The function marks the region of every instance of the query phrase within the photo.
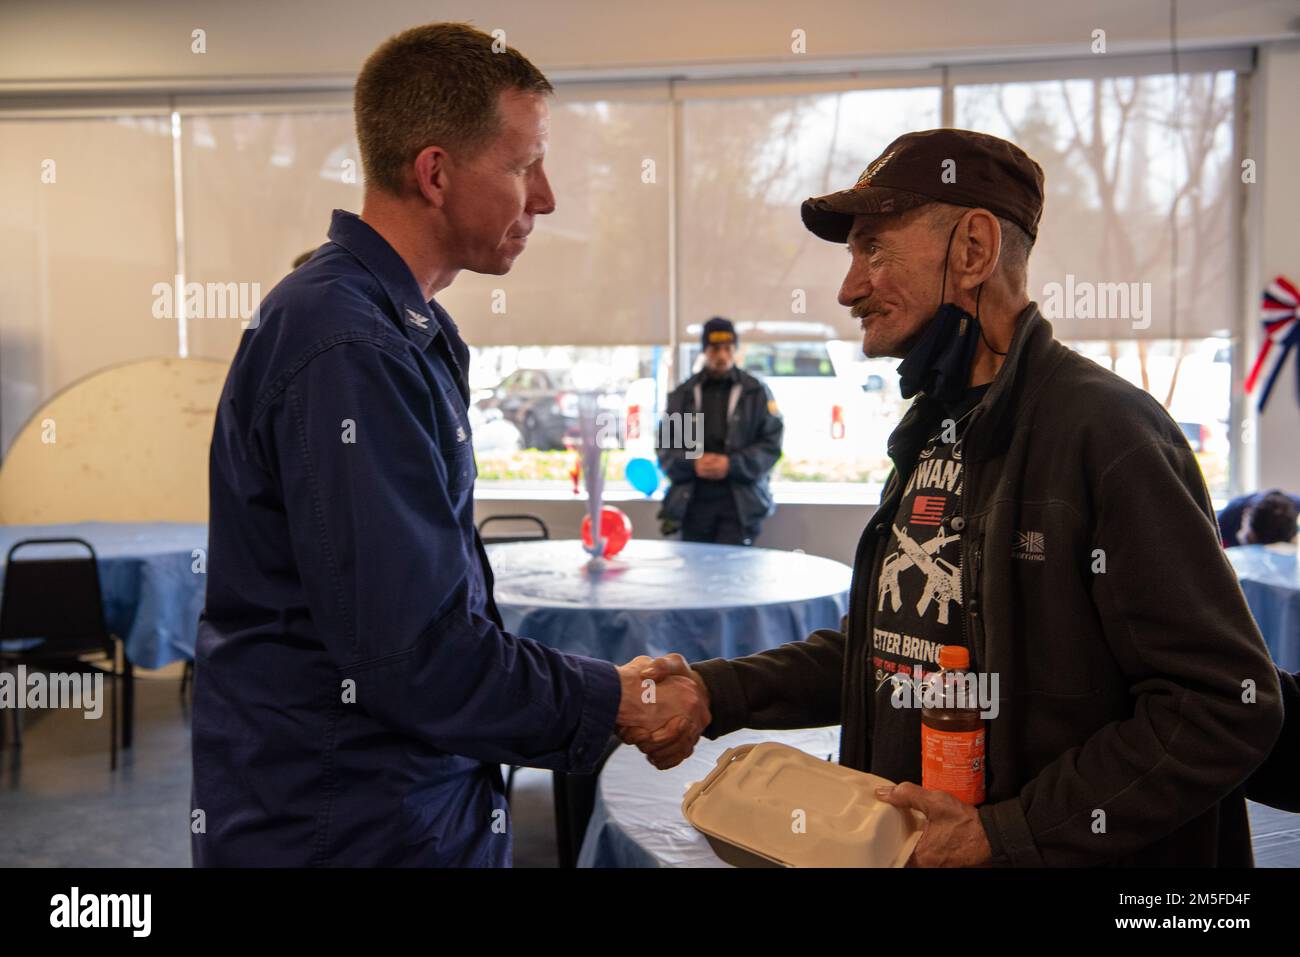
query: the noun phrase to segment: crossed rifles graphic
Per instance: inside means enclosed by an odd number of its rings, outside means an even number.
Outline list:
[[[916,606],[918,615],[923,616],[932,601],[937,601],[937,619],[940,624],[948,624],[948,604],[953,601],[961,602],[961,581],[959,569],[944,559],[932,557],[949,541],[960,539],[960,534],[949,536],[941,525],[936,536],[921,546],[907,534],[906,525],[901,529],[895,524],[892,529],[899,540],[900,550],[886,557],[882,565],[878,610],[882,609],[885,598],[889,597],[893,611],[897,612],[902,607],[898,578],[900,573],[915,565],[926,575],[926,585]]]

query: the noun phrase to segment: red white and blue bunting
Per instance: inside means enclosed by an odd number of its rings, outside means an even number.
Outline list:
[[[1253,393],[1262,380],[1257,407],[1262,412],[1288,356],[1294,351],[1300,355],[1300,291],[1284,277],[1278,276],[1262,294],[1261,313],[1265,334],[1262,345],[1245,383],[1247,393]],[[1297,370],[1297,401],[1300,402],[1300,370]]]

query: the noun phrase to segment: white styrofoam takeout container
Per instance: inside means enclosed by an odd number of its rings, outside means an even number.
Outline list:
[[[875,788],[894,784],[886,779],[823,760],[784,744],[768,742],[734,747],[721,754],[712,773],[688,788],[681,808],[687,821],[706,836],[718,857],[735,866],[844,867],[902,867],[907,863],[927,821],[920,812],[893,807],[875,797]]]

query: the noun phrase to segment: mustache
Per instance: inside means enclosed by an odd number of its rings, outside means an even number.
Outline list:
[[[860,320],[870,313],[880,311],[883,304],[873,300],[867,299],[857,301],[853,304],[850,311],[852,318]]]

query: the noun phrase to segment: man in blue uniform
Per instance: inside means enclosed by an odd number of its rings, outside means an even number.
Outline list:
[[[220,401],[211,449],[209,582],[197,649],[193,725],[193,854],[198,865],[509,865],[512,847],[500,763],[579,771],[591,769],[616,727],[708,722],[689,680],[643,688],[639,661],[622,666],[557,652],[504,631],[492,597],[491,573],[472,522],[475,469],[467,410],[467,348],[450,316],[432,298],[463,269],[500,276],[521,253],[537,217],[555,209],[543,165],[548,134],[547,79],[515,49],[494,53],[492,37],[464,25],[436,24],[401,33],[374,51],[357,80],[355,120],[367,180],[362,215],[335,210],[327,243],[267,295],[258,323],[241,341]]]

